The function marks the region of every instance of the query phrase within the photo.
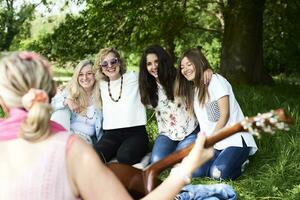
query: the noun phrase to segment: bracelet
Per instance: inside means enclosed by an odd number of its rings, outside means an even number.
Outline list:
[[[184,173],[182,175],[181,173],[181,178],[184,180],[185,184],[190,184],[191,182],[191,177]]]
[[[185,184],[187,184],[191,183],[191,175],[188,174],[184,172],[182,168],[179,166],[174,167],[171,171],[170,174],[171,175],[178,176],[183,180]]]

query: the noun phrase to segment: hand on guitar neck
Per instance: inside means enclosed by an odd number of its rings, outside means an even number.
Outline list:
[[[213,146],[216,143],[238,132],[245,131],[257,136],[260,136],[259,132],[264,132],[274,134],[275,130],[288,130],[287,124],[293,123],[293,119],[292,119],[286,115],[283,109],[277,109],[277,110],[255,116],[250,118],[246,117],[243,121],[223,128],[219,130],[213,135],[206,137],[203,141],[203,137],[197,140],[196,144],[191,144],[185,148],[171,154],[165,158],[157,162],[150,165],[145,170],[140,170],[128,165],[116,163],[110,164],[108,166],[116,175],[133,197],[139,198],[147,194],[160,184],[161,182],[158,178],[159,174],[168,167],[170,167],[179,162],[186,156],[181,165],[181,169],[186,170],[187,175],[192,172],[206,160],[211,156],[209,150],[203,148],[203,143],[205,148]]]

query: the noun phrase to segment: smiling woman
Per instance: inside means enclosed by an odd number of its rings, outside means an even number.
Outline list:
[[[146,122],[146,111],[144,106],[140,100],[140,95],[138,85],[138,77],[136,73],[132,72],[126,72],[126,66],[124,61],[117,50],[112,48],[107,48],[100,50],[96,57],[95,66],[98,70],[98,73],[101,78],[100,84],[101,92],[101,96],[103,103],[103,125],[104,133],[101,139],[94,147],[103,161],[110,161],[115,156],[120,163],[133,164],[140,162],[143,157],[146,153],[148,149],[148,137],[145,126]]]
[[[52,116],[52,120],[60,123],[83,138],[87,142],[91,144],[95,143],[99,140],[102,135],[102,106],[99,89],[99,85],[95,78],[95,74],[93,70],[93,63],[88,60],[84,60],[79,63],[75,69],[73,76],[66,89],[58,93],[52,100],[52,105],[55,110]]]
[[[207,136],[213,135],[223,127],[236,123],[244,119],[243,113],[236,99],[230,84],[225,78],[218,74],[213,75],[209,85],[204,85],[204,72],[210,66],[204,54],[198,49],[190,49],[183,54],[179,60],[179,67],[177,70],[177,76],[175,88],[175,94],[181,97],[185,100],[186,104],[190,106],[189,112],[195,114],[202,131],[204,131]],[[195,172],[196,175],[200,177],[207,176],[217,180],[228,179],[235,179],[241,175],[244,170],[245,165],[249,162],[248,157],[256,152],[257,148],[255,141],[252,135],[247,132],[243,131],[222,140],[214,145],[215,153],[213,159],[211,160]]]
[[[176,75],[176,70],[171,55],[159,45],[151,45],[145,49],[140,59],[139,78],[139,87],[141,95],[141,99],[143,104],[154,109],[156,116],[158,128],[158,136],[155,140],[151,156],[151,163],[157,162],[164,158],[173,152],[181,149],[194,142],[197,136],[197,134],[200,130],[195,115],[187,112],[187,106],[182,102],[180,98],[174,98],[174,90],[173,92]],[[209,69],[206,72],[210,78],[213,72]]]

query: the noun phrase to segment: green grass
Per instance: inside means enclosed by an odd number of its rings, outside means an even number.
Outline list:
[[[67,69],[59,67],[55,67],[53,68],[54,76],[55,77],[71,77],[73,73],[73,69]]]
[[[233,186],[238,195],[238,199],[247,200],[261,199],[266,200],[276,199],[293,200],[300,199],[300,127],[299,123],[300,113],[300,85],[289,85],[281,82],[271,86],[258,86],[254,87],[239,85],[233,85],[235,94],[245,115],[251,116],[274,109],[281,107],[285,109],[295,120],[295,124],[291,126],[289,131],[277,131],[275,135],[263,135],[261,139],[255,138],[259,149],[257,153],[250,158],[250,163],[246,169],[245,173],[235,181],[224,181]],[[208,178],[198,178],[193,180],[193,184],[203,184],[218,183],[218,181],[214,181]],[[155,122],[151,121],[147,127],[150,133],[150,138],[157,133],[155,132]],[[166,172],[161,177],[163,178],[166,176]]]
[[[294,200],[300,199],[300,127],[299,123],[300,117],[300,85],[292,85],[280,80],[274,86],[257,86],[253,87],[242,85],[233,85],[234,92],[245,115],[251,116],[274,109],[281,107],[285,109],[295,120],[295,124],[291,126],[289,131],[282,132],[278,131],[274,136],[265,135],[260,139],[256,139],[259,149],[257,153],[250,158],[250,163],[245,172],[241,177],[234,181],[226,181],[225,183],[232,185],[238,195],[239,199],[246,200],[260,199],[263,200],[271,200],[275,199]],[[154,113],[150,109],[147,113],[148,119],[147,130],[152,144],[157,135],[157,129],[155,117],[151,114]],[[218,183],[218,181],[214,181],[208,178],[198,178],[193,180],[192,184],[203,184]],[[55,68],[54,73],[56,77],[65,76],[70,76],[72,72],[68,70]],[[168,172],[163,172],[162,179],[166,176]],[[0,108],[0,116],[4,115]]]

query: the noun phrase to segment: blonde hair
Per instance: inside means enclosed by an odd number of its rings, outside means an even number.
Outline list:
[[[126,69],[126,64],[124,60],[121,56],[119,52],[114,48],[104,48],[99,51],[100,52],[96,55],[95,60],[94,69],[97,70],[97,77],[102,79],[106,81],[108,81],[108,77],[107,77],[103,74],[101,64],[104,59],[109,53],[113,53],[115,55],[119,62],[120,66],[120,73],[122,76],[125,72],[126,74],[127,67]]]
[[[87,110],[88,104],[88,99],[86,93],[83,88],[79,85],[78,78],[79,75],[82,69],[86,66],[91,65],[93,72],[94,73],[95,73],[95,69],[93,67],[93,62],[89,60],[82,60],[76,67],[73,74],[72,78],[67,87],[70,97],[73,100],[80,106],[81,110],[81,115],[85,115]],[[100,90],[99,83],[97,79],[95,79],[95,81],[92,92],[96,107],[100,110],[102,107],[102,102],[100,94]]]
[[[44,91],[51,97],[55,90],[55,89],[49,67],[50,67],[46,59],[32,52],[15,52],[4,57],[0,62],[0,95],[5,104],[9,108],[24,108],[22,101],[22,97],[29,92],[30,88],[39,89]],[[32,105],[32,107],[28,110],[28,114],[26,119],[21,126],[20,136],[26,140],[31,141],[35,141],[50,134],[49,123],[52,108],[49,103],[37,102]]]

